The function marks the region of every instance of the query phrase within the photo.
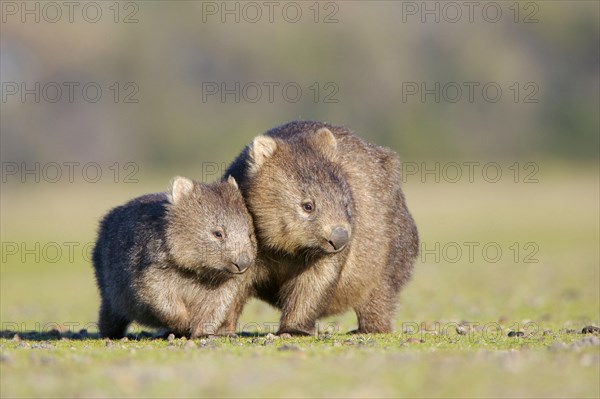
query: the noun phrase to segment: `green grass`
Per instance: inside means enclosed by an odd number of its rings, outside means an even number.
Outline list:
[[[321,338],[269,339],[263,337],[202,339],[190,344],[181,338],[171,342],[164,340],[116,341],[107,346],[106,341],[94,339],[77,341],[29,341],[25,344],[3,339],[2,397],[27,396],[91,397],[96,396],[142,396],[161,397],[184,396],[241,396],[246,397],[303,396],[362,397],[433,396],[510,397],[519,396],[564,397],[565,393],[578,397],[593,397],[597,392],[592,384],[598,376],[598,347],[567,345],[563,348],[545,349],[555,341],[576,342],[582,339],[578,334],[561,334],[532,338],[500,338],[494,342],[459,340],[454,343],[425,336],[423,340],[406,342],[402,334],[378,336],[334,335]]]
[[[65,253],[55,264],[31,255],[6,254],[6,243],[40,244],[74,242],[84,244],[93,241],[97,221],[107,209],[141,193],[163,190],[167,181],[148,181],[135,185],[42,185],[2,187],[2,264],[0,270],[0,316],[2,327],[0,369],[2,397],[463,397],[600,397],[600,347],[597,335],[581,334],[583,326],[600,324],[599,196],[597,167],[553,170],[540,164],[539,184],[495,183],[425,183],[409,180],[405,192],[426,249],[456,245],[463,248],[463,255],[454,263],[452,254],[421,253],[412,281],[402,293],[395,334],[374,336],[345,334],[357,326],[354,314],[349,313],[320,321],[320,337],[282,339],[265,336],[276,327],[278,312],[254,299],[244,310],[238,331],[257,335],[196,340],[191,344],[184,340],[145,339],[110,342],[97,338],[94,326],[99,299],[87,256],[76,249],[72,261]],[[480,249],[491,242],[503,250],[497,263],[485,258]],[[537,252],[527,260],[526,243],[535,243]],[[479,243],[471,260],[464,243]],[[82,339],[72,334],[86,327],[90,334]],[[455,330],[458,325],[472,326],[461,336]],[[524,337],[508,337],[509,331],[524,331]],[[514,242],[521,248],[515,260]],[[15,332],[21,336],[21,341],[11,339]],[[132,334],[139,333],[141,327],[133,326]]]

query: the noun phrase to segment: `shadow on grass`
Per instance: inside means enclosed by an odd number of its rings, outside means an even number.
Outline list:
[[[69,331],[63,332],[54,329],[52,330],[43,332],[37,331],[22,331],[4,330],[0,331],[0,338],[5,339],[12,339],[16,341],[49,341],[72,340],[94,340],[101,339],[99,333],[90,333],[86,330],[81,330],[78,332]],[[135,341],[144,340],[167,340],[170,333],[141,331],[136,333],[130,333],[126,335],[126,339]],[[240,332],[240,333],[228,335],[234,337],[264,337],[269,333]],[[175,337],[180,339],[180,336]]]

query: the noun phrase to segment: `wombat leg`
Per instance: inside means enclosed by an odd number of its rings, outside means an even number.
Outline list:
[[[99,320],[99,333],[101,337],[114,339],[123,337],[130,322],[131,321],[113,311],[112,310],[109,305],[103,302],[100,309]]]
[[[283,326],[277,331],[276,335],[287,334],[289,334],[293,336],[314,336],[315,334],[315,328],[305,328],[299,327],[301,328],[295,328],[287,326]]]
[[[303,273],[288,281],[280,290],[280,298],[282,314],[278,334],[288,333],[292,335],[309,335],[314,336],[316,331],[316,321],[322,315],[329,304],[335,290],[335,286],[339,276],[339,270],[324,262],[320,262],[313,266],[311,271]]]
[[[220,327],[217,331],[216,335],[234,335],[236,332],[237,323],[238,317],[233,316],[229,316]]]
[[[216,335],[230,335],[235,334],[238,323],[239,316],[241,315],[244,306],[246,302],[246,296],[240,296],[230,307],[227,312],[227,314],[224,321],[218,330]]]
[[[276,334],[279,335],[286,333],[292,335],[307,336],[311,336],[315,335],[315,327],[318,314],[314,311],[320,299],[306,293],[305,299],[304,303],[300,303],[301,295],[288,296],[286,301],[282,307],[282,312],[279,329]],[[314,304],[314,306],[304,306],[308,304]]]
[[[353,333],[389,333],[393,331],[392,325],[397,304],[397,293],[391,287],[379,286],[371,294],[369,298],[366,302],[355,308],[358,320],[358,329],[351,332]]]
[[[287,306],[282,307],[282,315],[279,329],[276,334],[279,335],[285,333],[292,335],[307,336],[314,336],[317,316],[314,312],[307,313],[302,311],[302,309],[296,309],[288,303]]]
[[[208,321],[203,321],[198,323],[197,323],[195,327],[192,327],[191,332],[191,337],[192,339],[200,337],[213,336],[217,334],[218,327],[217,323]]]

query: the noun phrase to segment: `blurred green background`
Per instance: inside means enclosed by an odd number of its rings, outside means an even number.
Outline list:
[[[19,91],[2,102],[2,160],[70,160],[97,161],[126,160],[175,172],[179,165],[196,165],[202,161],[228,162],[251,137],[271,127],[293,119],[315,119],[348,126],[377,143],[393,147],[406,159],[461,157],[468,159],[554,157],[565,159],[598,159],[599,45],[598,2],[494,2],[497,6],[484,8],[485,1],[471,11],[459,1],[461,18],[453,24],[456,8],[437,3],[373,1],[323,2],[316,10],[313,2],[295,2],[302,18],[291,24],[297,10],[283,2],[273,8],[271,24],[268,7],[249,7],[247,2],[232,3],[189,1],[151,1],[100,5],[101,17],[96,23],[87,23],[96,8],[74,7],[71,23],[65,6],[57,23],[50,22],[54,9],[40,6],[39,24],[18,5],[14,15],[5,11],[2,29],[2,82],[25,83],[29,90],[39,81],[41,91],[51,81],[62,86],[62,99],[54,104],[43,100],[36,104],[30,94],[22,104]],[[441,97],[408,95],[411,86],[425,82],[429,90],[439,81]],[[82,92],[86,83],[98,83],[103,94],[96,104],[86,101]],[[237,81],[241,85],[239,103],[233,95],[208,94],[213,83],[231,90]],[[482,92],[486,83],[495,83],[503,90],[497,103],[486,101]],[[73,90],[73,102],[69,102],[66,82],[80,83]],[[457,83],[462,89],[462,98],[455,103],[456,89],[446,84]],[[473,103],[464,82],[474,82]],[[54,89],[48,85],[45,97],[54,98]],[[438,16],[425,13],[437,5]],[[262,17],[253,23],[256,8]],[[495,98],[494,88],[489,88],[488,97]],[[268,84],[274,88],[270,102]],[[494,22],[498,6],[501,18]],[[87,94],[95,98],[93,86]],[[261,88],[260,96],[252,82]],[[303,94],[295,95],[297,85]]]
[[[403,181],[408,204],[419,228],[423,246],[412,281],[403,292],[396,327],[400,331],[406,323],[497,322],[506,330],[532,322],[541,329],[576,329],[600,322],[599,102],[599,3],[594,1],[480,2],[470,14],[467,2],[425,2],[359,1],[333,2],[275,2],[271,13],[263,2],[150,1],[146,2],[75,2],[71,21],[64,3],[3,2],[0,30],[0,74],[2,85],[0,119],[2,173],[1,214],[0,320],[3,330],[58,329],[80,328],[96,321],[98,298],[89,257],[99,218],[112,207],[140,194],[165,190],[174,174],[212,182],[252,137],[291,119],[313,119],[348,126],[366,139],[396,150],[405,162]],[[599,396],[597,380],[582,378],[578,367],[599,367],[597,354],[592,362],[576,360],[571,372],[558,367],[539,377],[558,396]],[[276,323],[279,313],[254,300],[243,313],[242,323]],[[493,395],[503,372],[490,367],[476,392],[481,396]],[[549,396],[549,391],[527,389],[531,375],[513,376],[523,396]],[[350,313],[329,319],[342,332],[356,327],[355,317]],[[428,380],[424,370],[421,385],[409,392],[456,396],[460,388],[420,391]],[[357,393],[387,392],[369,390],[369,381],[361,381]],[[437,359],[425,357],[414,360],[424,367]],[[469,358],[453,359],[463,366]],[[302,395],[303,387],[289,392]],[[562,385],[561,375],[572,383]]]

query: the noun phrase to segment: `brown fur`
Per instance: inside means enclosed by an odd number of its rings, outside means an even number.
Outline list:
[[[241,308],[248,297],[253,275],[252,266],[244,272],[244,268],[252,264],[256,256],[256,242],[251,219],[234,178],[223,182],[206,185],[183,178],[174,178],[171,193],[152,194],[140,197],[112,210],[102,221],[93,256],[96,277],[101,296],[99,327],[101,336],[115,338],[123,336],[130,322],[135,321],[154,327],[165,328],[179,335],[195,337],[208,334],[233,332],[239,312],[231,310]]]
[[[280,333],[313,334],[318,318],[354,309],[358,318],[358,333],[382,333],[391,331],[400,289],[409,280],[418,249],[418,235],[416,227],[406,205],[400,184],[400,162],[394,151],[366,142],[346,129],[317,122],[291,122],[257,137],[233,162],[226,174],[234,176],[239,183],[254,222],[259,244],[259,257],[257,261],[258,278],[254,295],[282,309]],[[340,227],[350,234],[348,245],[334,253],[328,243],[335,227]],[[307,200],[314,202],[315,208],[310,214],[303,213],[303,205]]]

